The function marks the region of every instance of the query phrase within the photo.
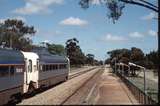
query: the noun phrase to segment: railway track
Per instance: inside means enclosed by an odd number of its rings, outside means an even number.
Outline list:
[[[77,72],[68,76],[70,77],[68,78],[69,80],[78,76],[84,74],[89,71],[91,71],[97,67],[95,67],[82,71]]]
[[[103,71],[99,71],[104,69],[100,68],[99,68],[97,72],[95,73],[87,80],[74,92],[61,103],[60,105],[74,105],[74,103],[72,104],[73,103],[69,104],[71,103],[68,104],[67,102],[72,101],[74,102],[74,100],[77,96],[78,99],[77,95],[81,96],[83,95],[84,96],[82,97],[78,97],[81,98],[86,98],[84,100],[80,100],[79,103],[76,104],[86,104],[84,103],[89,101],[88,100],[90,97],[91,93],[92,93],[94,92],[90,92],[90,87],[93,91],[93,86],[91,85],[94,85],[94,81],[96,81],[96,80],[101,73],[103,73]],[[87,69],[84,73],[92,70],[96,68],[94,68],[87,71]],[[84,94],[85,93],[82,92],[87,91],[88,88],[88,92],[86,92],[85,95],[82,94]],[[89,91],[89,95],[88,93]]]

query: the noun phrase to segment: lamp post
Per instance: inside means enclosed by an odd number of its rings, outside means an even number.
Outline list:
[[[147,89],[146,78],[146,68],[139,65],[137,65],[133,63],[129,62],[129,66],[130,65],[137,67],[140,67],[138,68],[143,69],[144,79],[143,77],[144,87],[144,93],[147,94],[147,90],[146,87]],[[145,100],[144,103],[145,101],[145,105],[146,103],[146,96],[144,100]]]

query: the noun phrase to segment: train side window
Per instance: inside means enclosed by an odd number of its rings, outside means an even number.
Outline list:
[[[63,68],[66,69],[67,67],[66,63],[65,65],[64,63]]]
[[[55,70],[55,65],[52,65],[52,70]]]
[[[37,60],[37,70],[39,70],[39,60]]]
[[[46,65],[46,71],[50,70],[49,69],[49,65]]]
[[[59,68],[60,69],[62,69],[62,65],[60,63]]]
[[[32,72],[32,60],[29,60],[29,64],[28,71],[31,72]]]
[[[45,71],[45,65],[42,66],[42,71]]]
[[[53,71],[53,65],[51,65],[51,71]]]
[[[58,69],[58,65],[55,65],[55,69]]]
[[[66,67],[66,65],[64,64],[62,64],[60,65],[59,66],[60,69],[65,69]]]
[[[0,77],[10,76],[9,75],[9,66],[0,66]]]
[[[10,75],[13,76],[15,72],[15,68],[16,67],[12,66],[10,68]]]
[[[52,71],[52,65],[50,65],[50,71]]]

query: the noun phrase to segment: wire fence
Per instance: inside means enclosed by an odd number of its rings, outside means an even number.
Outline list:
[[[139,70],[138,74],[135,76],[130,76],[128,71],[126,75],[125,69],[124,71],[122,67],[121,69],[118,68],[117,67],[115,71],[116,73],[122,80],[127,86],[134,95],[135,97],[139,102],[139,103],[144,104],[157,104],[157,100],[158,96],[157,93],[158,83],[156,83],[156,82],[145,78],[145,76],[139,75],[140,71],[147,71],[145,70]]]

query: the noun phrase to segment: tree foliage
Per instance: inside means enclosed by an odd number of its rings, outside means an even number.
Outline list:
[[[123,9],[124,9],[126,4],[138,5],[139,6],[147,8],[153,11],[158,13],[158,6],[155,5],[157,4],[154,4],[146,0],[99,0],[100,3],[105,5],[107,7],[108,13],[108,18],[112,18],[114,24],[116,20],[118,20],[123,13]],[[79,3],[81,7],[85,9],[89,8],[89,5],[93,3],[92,2],[95,0],[79,0],[81,1]]]
[[[66,41],[66,47],[65,47],[68,58],[69,57],[71,65],[81,65],[85,64],[85,58],[86,60],[85,56],[80,47],[78,44],[79,44],[79,41],[75,38],[73,38]]]
[[[150,69],[154,69],[157,68],[158,64],[158,52],[154,51],[152,51],[149,53],[145,55],[141,49],[134,47],[133,46],[130,50],[128,49],[117,49],[107,52],[107,55],[108,53],[110,57],[104,61],[106,62],[105,63],[113,65],[115,64],[115,60],[117,62],[121,62],[127,64],[129,63],[127,62],[131,62],[145,67]]]
[[[115,57],[117,62],[122,62],[128,64],[128,62],[138,63],[139,61],[143,61],[144,59],[144,54],[142,50],[138,48],[134,47],[132,47],[131,50],[127,49],[122,48],[124,49],[117,49],[107,52],[108,55],[109,53],[110,59],[113,63],[115,59]]]
[[[146,54],[146,59],[148,63],[148,66],[151,66],[148,68],[157,68],[159,63],[158,58],[158,52],[156,51],[152,51],[148,54]]]
[[[89,64],[93,65],[95,61],[94,56],[93,54],[87,54],[86,56],[87,60],[86,58],[86,63]]]
[[[12,19],[8,19],[3,22],[5,23],[1,23],[0,26],[0,45],[2,45],[3,43],[4,47],[5,47],[22,50],[26,51],[25,50],[31,49],[32,40],[30,38],[36,32],[33,26],[29,26],[25,25],[25,23],[20,20]]]
[[[47,43],[46,46],[47,44],[48,51],[52,54],[65,55],[65,49],[63,45],[57,44],[51,44]]]

